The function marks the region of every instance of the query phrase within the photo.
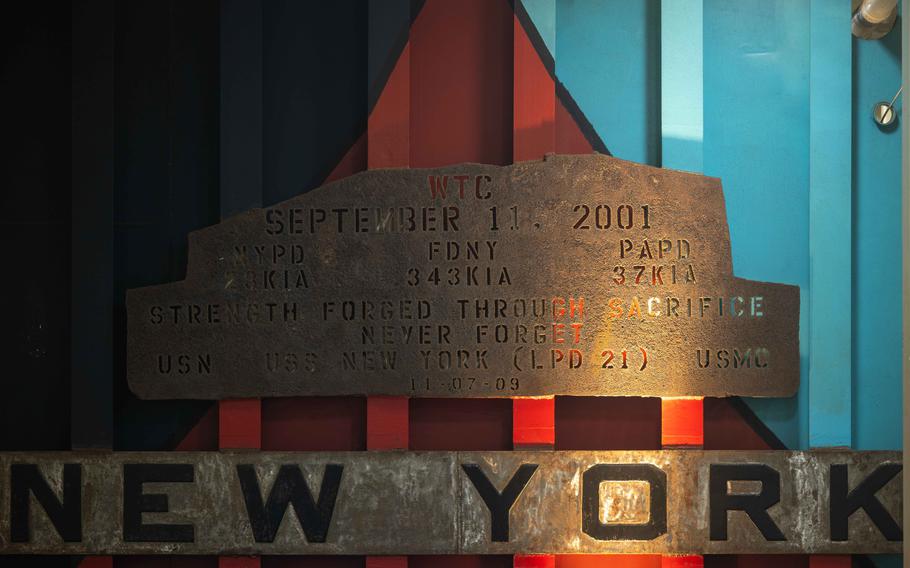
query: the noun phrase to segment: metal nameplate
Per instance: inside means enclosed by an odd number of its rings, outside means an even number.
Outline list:
[[[902,536],[901,454],[897,452],[668,451],[547,452],[139,453],[0,453],[0,554],[475,554],[660,553],[665,554],[900,553]]]
[[[129,384],[140,398],[208,399],[310,395],[404,395],[414,397],[501,397],[552,395],[641,396],[791,396],[799,384],[799,289],[795,286],[734,278],[723,194],[719,179],[631,163],[602,155],[560,156],[504,167],[468,164],[432,169],[391,169],[363,172],[268,208],[252,210],[190,235],[187,278],[183,281],[131,290],[127,294]]]

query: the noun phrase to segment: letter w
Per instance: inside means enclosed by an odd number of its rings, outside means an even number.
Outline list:
[[[307,541],[311,543],[325,542],[331,521],[344,467],[338,464],[329,464],[325,465],[318,501],[314,503],[311,491],[298,465],[286,464],[281,466],[264,505],[258,477],[253,464],[237,464],[237,471],[250,523],[256,542],[274,542],[289,503],[292,505],[305,534]]]
[[[431,193],[431,197],[435,199],[439,195],[442,199],[446,199],[448,176],[428,176],[428,180]]]

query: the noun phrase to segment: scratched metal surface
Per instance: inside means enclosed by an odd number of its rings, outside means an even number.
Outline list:
[[[187,280],[128,291],[128,375],[131,388],[139,397],[212,399],[250,396],[377,395],[480,397],[536,395],[713,396],[790,396],[799,382],[798,287],[734,278],[723,194],[719,179],[641,165],[601,155],[560,156],[504,167],[470,164],[434,169],[371,170],[328,185],[267,209],[255,209],[191,234]],[[431,197],[430,176],[448,176],[446,199]],[[388,230],[409,228],[412,212],[418,231]],[[457,177],[465,175],[463,197]]]
[[[879,465],[902,462],[899,452],[668,451],[568,452],[520,452],[220,453],[0,453],[0,553],[79,554],[438,554],[589,553],[873,553],[900,552],[901,542],[888,542],[860,509],[849,518],[849,540],[835,543],[828,538],[828,472],[831,464],[847,464],[851,491]],[[597,464],[652,464],[665,473],[667,481],[667,531],[647,540],[598,540],[585,532],[582,519],[582,477]],[[236,470],[237,464],[253,464],[258,472],[262,496],[267,497],[280,464],[298,464],[315,498],[319,495],[324,465],[331,463],[344,467],[325,543],[308,543],[293,508],[287,509],[274,541],[255,543]],[[59,495],[62,463],[83,464],[82,542],[63,543],[33,497],[31,504],[31,542],[10,542],[10,504],[9,471],[11,463],[36,463]],[[766,464],[780,473],[781,499],[767,511],[787,540],[768,542],[743,512],[728,512],[728,540],[710,540],[708,470],[711,464]],[[195,483],[146,483],[145,494],[168,494],[169,513],[143,513],[143,523],[191,523],[195,528],[194,543],[123,542],[122,468],[124,463],[193,463]],[[477,464],[499,492],[522,463],[539,465],[511,507],[507,542],[491,542],[491,514],[462,468],[462,464]],[[901,524],[901,472],[876,493],[884,508]],[[731,484],[733,492],[751,491],[749,483]],[[630,493],[643,484],[632,482]],[[599,504],[604,494],[594,496]]]

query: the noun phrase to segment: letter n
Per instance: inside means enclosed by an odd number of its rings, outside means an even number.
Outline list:
[[[29,542],[31,538],[30,515],[30,495],[33,495],[64,542],[80,542],[82,538],[82,504],[81,497],[82,487],[81,478],[82,468],[80,464],[71,463],[63,465],[62,500],[58,499],[36,464],[11,464],[10,469],[10,537],[12,542]]]

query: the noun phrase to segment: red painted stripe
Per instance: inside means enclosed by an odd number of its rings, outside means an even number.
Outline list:
[[[361,397],[286,397],[262,399],[262,449],[270,451],[358,451],[366,449],[366,400]]]
[[[410,401],[410,424],[409,445],[411,450],[422,451],[500,451],[512,449],[512,401],[508,399],[463,399],[415,398]]]
[[[232,399],[219,401],[219,423],[218,440],[220,449],[260,449],[262,444],[261,433],[261,399]]]
[[[557,560],[558,568],[661,568],[661,557],[657,555],[628,554],[608,555],[578,554],[558,555]]]
[[[547,448],[552,449],[555,445],[555,397],[529,399],[525,398],[513,398],[513,445],[515,449],[539,448]]]
[[[367,556],[365,559],[365,568],[407,568],[408,564],[408,556]]]
[[[367,398],[367,422],[366,445],[368,450],[384,450],[407,449],[409,445],[409,399],[405,397],[377,396],[372,396]]]
[[[704,443],[703,399],[686,399],[666,398],[662,400],[661,425],[661,437],[663,447],[702,447]]]
[[[512,162],[512,84],[513,51],[511,31],[513,14],[508,2],[483,0],[426,0],[411,29],[411,82],[410,167],[433,167],[462,162],[474,162],[505,165]]]
[[[661,559],[661,568],[704,568],[704,560],[702,556],[663,556]]]
[[[757,432],[755,428],[745,421],[742,415],[733,404],[730,399],[714,398],[704,399],[704,413],[705,431],[704,449],[744,450],[767,449],[781,449],[771,445]]]
[[[514,555],[513,560],[513,568],[556,568],[556,555]]]
[[[556,152],[556,101],[555,86],[551,77],[530,41],[517,16],[513,16],[514,50],[513,107],[513,161],[540,160],[545,154]]]
[[[557,450],[655,450],[661,448],[661,402],[659,398],[646,397],[558,397],[556,401],[556,428]]]
[[[393,167],[407,167],[410,160],[410,45],[408,42],[404,48],[389,77],[368,119],[368,155],[367,164],[369,169]]]

